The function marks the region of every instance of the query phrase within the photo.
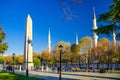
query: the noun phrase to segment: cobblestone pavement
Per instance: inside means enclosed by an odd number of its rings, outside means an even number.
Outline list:
[[[114,73],[100,73],[86,72],[62,72],[62,80],[120,80],[120,74]],[[55,72],[48,72],[34,71],[29,71],[29,76],[40,78],[42,78],[46,80],[59,80],[59,74]],[[25,75],[25,71],[21,71],[20,73],[20,71],[16,71],[17,74],[20,74]]]

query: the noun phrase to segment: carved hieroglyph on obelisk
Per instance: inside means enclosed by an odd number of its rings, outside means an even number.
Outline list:
[[[24,49],[24,66],[25,70],[27,67],[27,62],[28,60],[28,70],[32,70],[31,69],[33,66],[33,56],[32,52],[33,54],[32,47],[32,20],[29,14],[28,14],[26,22],[26,29],[25,36]],[[29,59],[27,59],[27,58],[28,58]]]

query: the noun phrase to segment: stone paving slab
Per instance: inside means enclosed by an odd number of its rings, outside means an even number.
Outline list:
[[[120,80],[120,74],[110,73],[99,73],[85,72],[62,72],[62,80]],[[47,72],[33,71],[29,71],[29,76],[40,78],[42,78],[46,80],[59,80],[59,74],[54,72]],[[19,72],[20,71],[16,71],[17,74],[20,74],[25,75],[25,71]]]

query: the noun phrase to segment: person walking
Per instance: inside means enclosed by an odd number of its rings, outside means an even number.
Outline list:
[[[57,71],[59,74],[60,69],[61,68],[57,67]]]

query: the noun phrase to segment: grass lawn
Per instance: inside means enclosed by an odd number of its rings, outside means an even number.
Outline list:
[[[22,75],[15,74],[6,72],[0,72],[0,80],[45,80],[43,79],[35,78],[31,77],[27,77]]]

